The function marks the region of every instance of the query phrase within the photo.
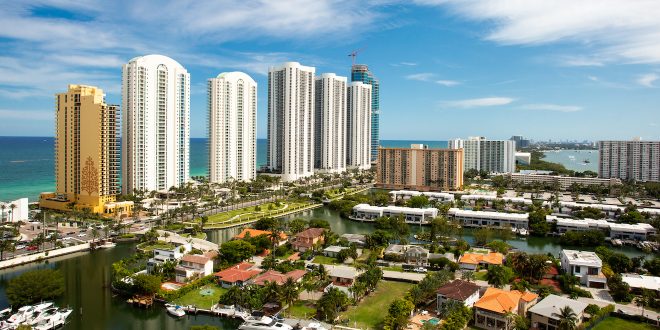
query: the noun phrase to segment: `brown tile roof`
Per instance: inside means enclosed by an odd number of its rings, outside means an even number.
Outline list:
[[[469,297],[475,293],[479,291],[479,286],[473,283],[461,280],[455,280],[441,287],[436,292],[454,300],[465,301]]]
[[[253,279],[253,283],[257,285],[264,285],[268,282],[276,282],[279,286],[286,282],[287,278],[291,277],[295,281],[296,281],[303,277],[307,272],[303,270],[294,270],[285,274],[279,272],[274,270],[269,270],[258,276]]]
[[[198,264],[205,264],[211,259],[207,257],[202,255],[184,255],[181,259],[181,261],[183,261]]]
[[[261,272],[257,269],[250,269],[254,264],[244,262],[233,266],[218,272],[214,274],[218,279],[224,282],[231,283],[239,282],[244,282],[255,276]]]
[[[296,238],[316,238],[322,236],[325,230],[324,228],[309,228],[295,235]]]

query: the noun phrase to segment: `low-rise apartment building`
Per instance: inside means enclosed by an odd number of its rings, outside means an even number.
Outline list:
[[[528,222],[529,214],[525,213],[506,213],[487,211],[482,211],[464,210],[457,208],[450,208],[447,213],[447,217],[453,220],[457,220],[465,227],[494,227],[503,228],[507,227],[519,229],[528,229]]]
[[[601,288],[605,288],[607,282],[605,277],[602,272],[602,262],[596,253],[588,251],[562,250],[560,256],[561,266],[565,273],[576,276],[581,284],[588,287]]]
[[[600,230],[609,233],[609,237],[615,239],[638,240],[643,241],[648,240],[657,234],[656,229],[651,225],[647,223],[627,224],[600,219],[575,219],[563,218],[551,215],[546,215],[546,222],[556,224],[557,232],[562,234],[568,231]]]
[[[585,177],[577,177],[553,175],[535,174],[513,173],[505,173],[514,182],[530,185],[531,184],[540,183],[546,185],[552,185],[557,184],[564,191],[574,184],[578,184],[584,187],[591,186],[606,186],[619,185],[622,183],[620,179],[614,178],[609,179]]]
[[[349,219],[360,221],[373,221],[378,218],[383,217],[388,217],[403,216],[406,223],[419,225],[428,223],[429,221],[438,216],[438,208],[423,208],[425,209],[416,208],[393,206],[380,207],[378,206],[372,206],[368,204],[359,204],[353,207],[353,212]]]
[[[439,201],[444,202],[453,201],[455,198],[454,194],[441,192],[422,192],[414,190],[395,190],[389,192],[393,202],[400,200],[407,200],[413,197],[419,196],[423,196],[427,197],[431,201]]]

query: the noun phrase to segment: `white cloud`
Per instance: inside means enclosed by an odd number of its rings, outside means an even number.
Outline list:
[[[434,82],[436,83],[447,87],[450,87],[455,86],[460,84],[460,82],[453,80],[438,80]]]
[[[589,80],[597,82],[601,80],[596,76],[589,75],[589,76],[586,77],[589,79]]]
[[[580,111],[583,109],[581,106],[569,105],[544,104],[527,104],[519,107],[519,109],[528,110],[548,111],[563,112],[575,112]]]
[[[447,108],[469,108],[482,107],[497,106],[506,105],[511,103],[515,101],[515,98],[504,97],[488,97],[484,98],[479,98],[460,100],[442,102],[440,106]]]
[[[409,80],[422,81],[431,81],[435,75],[432,73],[417,73],[415,74],[406,75],[405,78],[405,79]]]
[[[484,37],[488,40],[507,45],[535,45],[566,41],[580,44],[591,57],[582,59],[574,58],[572,65],[600,65],[606,62],[644,63],[660,63],[660,23],[658,16],[660,12],[660,1],[648,0],[629,1],[619,0],[556,0],[552,1],[542,0],[502,0],[498,1],[482,0],[465,1],[459,0],[418,0],[418,4],[448,6],[453,12],[470,20],[486,22],[493,25]]]
[[[659,79],[660,79],[659,75],[655,73],[647,73],[649,74],[640,75],[636,81],[638,84],[647,87],[655,87],[653,83]]]

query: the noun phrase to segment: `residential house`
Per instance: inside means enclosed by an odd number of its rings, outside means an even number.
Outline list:
[[[323,250],[323,255],[330,257],[336,258],[342,250],[350,249],[348,247],[336,246],[329,246]]]
[[[474,283],[461,280],[455,280],[444,285],[437,290],[437,312],[440,313],[444,304],[450,301],[456,301],[461,303],[470,308],[476,303],[480,296],[480,287]]]
[[[189,242],[181,245],[172,247],[171,249],[159,248],[153,249],[153,257],[147,261],[147,272],[152,273],[155,269],[157,267],[168,261],[173,262],[178,262],[184,255],[192,250],[192,246]]]
[[[347,233],[340,236],[340,238],[346,239],[349,243],[362,247],[366,245],[366,235],[360,234],[351,234]]]
[[[408,245],[390,244],[383,253],[385,256],[389,256],[402,261],[408,264],[421,265],[425,266],[428,265],[429,255],[429,250],[417,245]]]
[[[502,253],[496,252],[466,252],[460,257],[459,262],[460,268],[463,269],[475,271],[480,267],[486,268],[491,265],[502,265],[504,257]]]
[[[654,276],[641,275],[634,273],[623,273],[622,278],[623,282],[626,282],[630,286],[631,290],[639,293],[644,289],[651,290],[656,292],[656,294],[660,292],[660,277]]]
[[[330,288],[336,288],[345,293],[349,296],[352,296],[352,292],[349,290],[353,285],[361,272],[352,267],[337,265],[333,266],[326,266],[331,282],[325,289],[326,293]]]
[[[184,255],[181,259],[178,266],[175,269],[176,282],[183,283],[192,280],[210,275],[213,273],[213,260],[203,255]]]
[[[557,330],[559,325],[561,309],[567,306],[570,307],[577,316],[577,321],[576,326],[579,326],[582,322],[584,318],[584,311],[588,304],[583,302],[555,295],[549,295],[528,310],[531,317],[531,329],[546,330]]]
[[[539,296],[528,291],[524,293],[516,290],[508,291],[495,288],[489,287],[478,301],[474,304],[475,318],[475,327],[490,330],[500,329],[509,330],[514,328],[513,322],[507,317],[509,313],[512,313],[524,316],[529,308],[535,304]]]
[[[288,278],[293,278],[294,282],[299,283],[304,275],[307,273],[303,270],[295,270],[288,272],[284,274],[280,272],[273,270],[268,270],[249,281],[249,283],[261,286],[265,285],[268,282],[274,282],[280,285],[284,284]]]
[[[309,228],[295,235],[292,244],[293,249],[300,252],[304,252],[308,250],[312,249],[316,246],[324,242],[324,235],[325,229],[321,228]]]
[[[222,287],[227,288],[234,286],[242,287],[252,278],[259,274],[262,271],[258,269],[253,269],[254,264],[245,262],[242,262],[220,271],[214,274],[218,282]]]
[[[245,228],[237,235],[232,238],[235,239],[243,239],[246,237],[255,237],[263,235],[267,235],[270,239],[271,234],[272,235],[271,231],[260,230],[248,228]],[[286,244],[288,237],[285,233],[279,233],[279,238],[276,243],[276,246],[280,246],[284,244]]]
[[[602,272],[602,262],[596,253],[588,251],[562,250],[560,256],[561,266],[565,273],[576,276],[581,284],[588,287],[599,288],[605,288],[607,281]]]

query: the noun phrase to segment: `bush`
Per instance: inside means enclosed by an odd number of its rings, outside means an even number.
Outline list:
[[[579,329],[590,329],[611,313],[614,311],[615,307],[614,305],[608,305],[608,306],[601,308],[600,309],[596,314],[592,314],[592,318],[588,321],[583,323],[579,326]]]
[[[562,245],[581,246],[598,246],[602,244],[605,239],[605,235],[602,231],[598,230],[588,230],[586,231],[570,231],[563,234],[560,238],[560,242]]]
[[[14,307],[18,307],[35,303],[40,301],[53,299],[60,296],[64,293],[64,278],[59,270],[47,269],[39,269],[26,272],[9,281],[6,290],[7,297]]]

